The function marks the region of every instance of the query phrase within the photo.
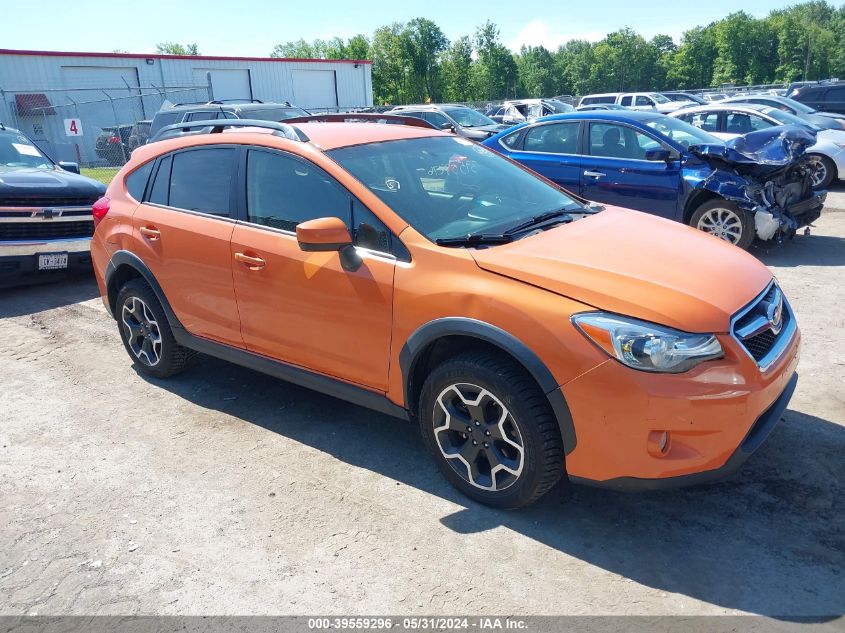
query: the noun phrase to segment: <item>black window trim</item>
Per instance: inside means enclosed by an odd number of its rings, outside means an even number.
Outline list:
[[[239,155],[243,150],[239,144],[229,143],[218,143],[220,144],[198,145],[183,148],[162,154],[158,156],[144,194],[143,204],[160,208],[233,223],[237,222],[238,212],[236,190],[239,179],[240,160]],[[152,190],[152,185],[158,176],[161,164],[166,158],[171,157],[171,177],[173,161],[172,157],[178,154],[206,149],[233,149],[236,153],[233,159],[234,168],[231,177],[234,181],[230,182],[229,203],[229,217],[193,210],[170,206],[169,183],[168,181],[168,204],[166,205],[149,201],[148,197]]]
[[[295,238],[297,232],[248,221],[247,184],[246,186],[248,153],[252,150],[284,156],[295,160],[309,167],[318,169],[331,179],[340,190],[349,196],[350,202],[349,218],[351,226],[346,226],[351,235],[355,224],[354,209],[355,202],[368,211],[383,224],[389,235],[390,245],[390,253],[355,245],[356,250],[360,250],[367,254],[395,261],[409,263],[411,259],[407,248],[385,222],[336,178],[319,165],[297,154],[276,148],[258,145],[244,145],[239,160],[239,170],[237,200],[237,223]]]
[[[127,194],[132,200],[141,204],[146,201],[148,193],[157,171],[156,157],[155,158],[142,163],[125,175],[123,179],[123,185],[126,190]],[[141,199],[139,200],[132,196],[128,189],[127,180],[138,171],[148,165],[152,165],[150,172],[147,176],[147,180],[141,193]]]

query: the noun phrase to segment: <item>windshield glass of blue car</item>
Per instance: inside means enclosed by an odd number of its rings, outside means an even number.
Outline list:
[[[329,155],[413,227],[429,239],[438,243],[467,238],[489,244],[511,241],[539,229],[546,229],[596,211],[585,207],[556,186],[509,161],[487,148],[455,136],[441,136],[363,144],[329,151]]]
[[[674,141],[685,149],[695,145],[722,145],[723,141],[703,130],[690,124],[678,119],[670,117],[657,117],[644,121],[647,126]]]
[[[462,127],[478,127],[498,124],[496,122],[484,115],[470,108],[464,107],[458,108],[444,108],[444,112]]]
[[[30,141],[22,135],[8,131],[0,131],[0,167],[19,168],[36,168],[45,169],[54,167],[53,163]]]

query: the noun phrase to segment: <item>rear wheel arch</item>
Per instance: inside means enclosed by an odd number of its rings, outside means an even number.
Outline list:
[[[420,393],[427,376],[435,367],[456,356],[471,351],[487,351],[505,356],[519,365],[527,372],[546,396],[557,420],[564,446],[564,454],[569,454],[576,447],[576,435],[570,411],[555,378],[536,354],[516,337],[496,326],[474,319],[458,317],[448,317],[431,321],[418,328],[407,340],[400,353],[399,363],[401,368],[406,409],[414,416],[419,403]]]
[[[175,314],[160,285],[153,274],[139,257],[128,251],[121,250],[114,254],[108,264],[105,277],[110,312],[116,319],[115,308],[116,298],[122,287],[133,278],[141,278],[148,284],[155,294],[164,311],[169,323],[172,328],[184,329],[181,323]]]

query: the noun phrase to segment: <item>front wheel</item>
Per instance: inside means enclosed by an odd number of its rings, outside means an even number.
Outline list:
[[[754,239],[754,224],[750,214],[732,203],[725,200],[717,199],[704,203],[691,215],[689,225],[703,231],[746,250],[750,247]]]
[[[837,177],[836,166],[830,158],[816,154],[809,155],[809,163],[811,171],[811,185],[813,189],[826,189],[833,181]]]
[[[556,420],[545,396],[524,369],[505,357],[485,352],[462,354],[436,367],[426,380],[421,393],[418,417],[424,441],[442,473],[450,483],[472,499],[498,508],[518,508],[534,502],[555,485],[564,473],[564,457],[562,441]]]

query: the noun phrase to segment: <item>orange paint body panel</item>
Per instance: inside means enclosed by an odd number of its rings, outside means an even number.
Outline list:
[[[125,251],[140,259],[154,277],[182,326],[190,335],[294,366],[380,395],[401,408],[410,406],[402,352],[416,333],[438,319],[463,318],[506,333],[534,354],[553,379],[545,394],[561,393],[573,420],[575,444],[565,448],[568,475],[599,482],[622,478],[663,479],[718,469],[727,462],[758,419],[781,395],[795,372],[801,339],[797,330],[778,360],[763,370],[731,333],[732,319],[773,281],[768,269],[748,253],[682,225],[645,214],[612,207],[594,215],[490,248],[450,248],[434,244],[324,152],[335,147],[449,135],[416,127],[359,123],[304,123],[297,126],[311,142],[294,141],[262,131],[237,130],[158,141],[138,148],[109,188],[112,208],[97,228],[92,244],[93,265],[105,304],[110,305],[108,280],[115,254]],[[401,258],[359,249],[363,262],[358,269],[345,270],[337,251],[305,252],[296,239],[323,244],[343,244],[351,238],[341,220],[314,219],[297,226],[296,233],[248,222],[242,208],[239,217],[226,219],[134,201],[126,191],[125,177],[146,161],[182,148],[221,144],[262,147],[290,153],[321,168],[388,228],[408,256]],[[599,310],[690,333],[716,334],[724,354],[680,374],[651,373],[630,368],[606,353],[571,323],[572,315]],[[663,455],[654,447],[664,431],[670,439]]]

